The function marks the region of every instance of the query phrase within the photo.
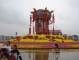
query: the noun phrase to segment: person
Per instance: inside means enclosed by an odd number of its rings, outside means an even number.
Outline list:
[[[2,51],[2,55],[7,54],[8,58],[8,60],[9,60],[9,58],[11,50],[10,41],[6,41],[4,45],[3,45],[1,49]]]
[[[0,48],[0,60],[1,58],[2,52]]]
[[[55,48],[58,48],[58,43],[56,41],[55,45]]]
[[[55,49],[58,50],[59,50],[58,42],[56,42],[55,45]]]
[[[14,56],[15,55],[16,56],[16,60],[19,60],[17,59],[22,60],[22,58],[19,51],[18,52],[17,45],[13,45]]]
[[[11,51],[10,41],[8,41],[5,43],[6,44],[1,47],[4,48],[6,49],[9,54]]]
[[[3,60],[8,60],[7,55],[8,54],[3,54],[2,58],[0,59]]]
[[[9,58],[9,54],[7,52],[6,48],[2,48],[1,51],[1,59],[3,55],[6,54],[7,56],[7,58]]]
[[[11,51],[10,60],[15,60],[14,51],[13,50]]]

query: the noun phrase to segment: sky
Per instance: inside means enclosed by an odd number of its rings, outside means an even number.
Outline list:
[[[78,8],[79,4],[79,0],[0,0],[0,35],[15,35],[15,32],[18,32],[18,35],[21,35],[28,34],[29,27],[30,15],[32,10],[33,12],[33,8],[40,9],[45,9],[46,6],[49,11],[54,10],[55,18],[55,23],[54,25],[55,29],[61,30],[63,34],[74,35],[74,34],[79,35],[79,26],[78,28],[79,24],[79,19],[78,21],[79,17],[79,6]],[[51,24],[50,29],[52,29],[52,25]]]

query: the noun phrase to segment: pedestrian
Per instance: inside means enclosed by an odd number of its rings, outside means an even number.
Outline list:
[[[56,41],[55,46],[56,50],[58,47],[58,43]]]
[[[3,60],[8,60],[7,55],[8,54],[3,54],[2,58],[0,59]]]
[[[0,48],[0,50],[0,60],[1,60],[1,58],[2,52]]]
[[[10,60],[17,60],[15,58],[14,51],[12,49],[10,56]]]
[[[5,54],[7,54],[9,60],[9,58],[11,50],[10,41],[6,41],[5,44],[6,45],[3,45],[1,49],[2,51],[2,55]]]
[[[10,41],[6,41],[5,43],[6,44],[1,47],[4,48],[6,49],[9,54],[11,51]]]
[[[17,50],[17,45],[13,45],[13,48],[14,54],[16,58],[16,60],[19,60],[17,59],[22,60],[22,58],[18,49]]]
[[[55,49],[58,50],[59,50],[59,46],[57,41],[55,44]]]

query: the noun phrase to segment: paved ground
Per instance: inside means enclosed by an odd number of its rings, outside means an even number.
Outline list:
[[[25,50],[21,49],[19,50],[21,53],[21,55],[23,59],[24,60],[33,60],[33,53],[37,52],[41,53],[40,52],[44,53],[42,52],[49,52],[49,59],[47,60],[57,60],[55,59],[62,60],[79,60],[79,49],[59,49],[61,50],[57,52],[61,52],[57,55],[61,55],[59,56],[56,55],[58,54],[53,54],[57,51],[55,49],[49,49],[43,50],[45,49],[41,50]],[[29,53],[27,52],[31,52],[31,59],[29,57]],[[3,45],[1,44],[0,44],[1,47]],[[34,58],[34,60],[35,60],[35,59]]]
[[[49,53],[49,56],[48,60],[79,60],[79,52],[75,52],[77,51],[73,52],[63,52],[57,53],[53,52]],[[23,59],[24,60],[36,60],[34,59],[33,58],[33,53],[31,53],[31,58],[29,58],[29,53],[28,53],[24,52],[26,53],[21,53],[21,55]],[[43,58],[44,58],[44,57],[43,56]]]
[[[56,52],[54,51],[63,52],[79,52],[79,49],[63,49],[57,50],[53,49],[49,49],[37,50],[24,50],[20,49],[21,52]]]
[[[39,53],[42,52],[43,53],[43,52],[49,52],[49,59],[48,60],[52,60],[53,59],[53,60],[56,60],[56,58],[58,58],[58,60],[72,60],[75,59],[75,60],[78,60],[79,58],[78,56],[79,56],[79,49],[62,49],[60,50],[60,53],[57,54],[55,54],[55,52],[59,52],[59,51],[55,51],[53,48],[52,50],[30,50],[30,51],[29,50],[20,50],[21,53],[21,56],[22,56],[23,60],[33,60],[33,55],[35,52],[39,52]],[[31,54],[31,58],[29,58],[29,53],[28,52],[31,52],[30,54]],[[58,56],[58,55],[60,55]],[[61,56],[59,57],[59,56]],[[58,57],[57,56],[58,56]]]
[[[70,59],[73,60],[73,59],[78,60],[76,57],[78,57],[79,56],[79,49],[62,49],[60,51],[56,51],[53,48],[52,50],[30,50],[30,51],[29,50],[20,50],[23,60],[33,60],[33,54],[32,53],[39,52],[39,53],[42,52],[43,53],[43,52],[49,52],[49,60],[52,60],[52,59],[55,60],[56,59],[56,57],[52,57],[51,55],[52,55],[52,53],[55,53],[55,52],[60,52],[60,55],[61,56],[59,60],[61,59],[64,59],[64,60],[70,60]],[[33,52],[31,53],[32,58],[31,59],[29,59],[29,53],[28,52]],[[71,59],[70,56],[72,56]],[[78,53],[75,52],[78,52]],[[75,55],[73,56],[73,55]],[[77,54],[78,54],[78,55]],[[69,55],[69,56],[68,56]],[[63,57],[62,57],[63,56]],[[69,58],[68,58],[69,57]],[[67,58],[67,59],[66,58]]]

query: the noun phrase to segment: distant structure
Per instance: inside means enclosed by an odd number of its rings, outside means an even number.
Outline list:
[[[0,40],[5,41],[6,40],[10,40],[8,39],[13,38],[13,36],[8,36],[0,35]]]
[[[78,41],[78,37],[79,39],[78,35],[72,35],[72,39]]]
[[[62,35],[62,34],[61,30],[54,30],[54,33],[56,35]],[[50,33],[51,35],[53,30],[49,30],[49,35]]]

